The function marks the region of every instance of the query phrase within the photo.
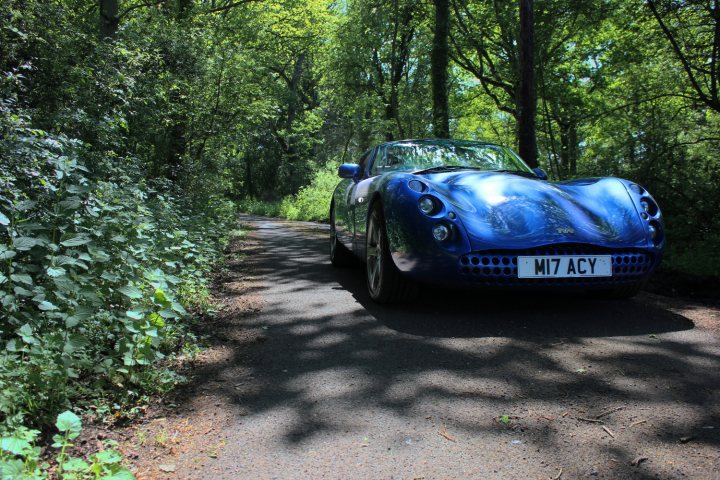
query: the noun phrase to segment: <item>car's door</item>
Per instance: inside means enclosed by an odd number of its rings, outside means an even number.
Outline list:
[[[335,203],[335,219],[336,233],[339,241],[347,247],[354,250],[355,225],[354,216],[354,195],[360,179],[343,179],[336,188],[334,197]],[[362,177],[364,177],[367,166],[374,150],[367,150],[361,157],[358,163],[361,167]]]
[[[375,179],[374,166],[384,154],[384,147],[376,147],[363,166],[365,172],[364,179],[359,182],[355,187],[351,200],[352,207],[354,212],[354,243],[353,248],[357,255],[364,259],[366,244],[366,233],[368,209],[372,184]]]

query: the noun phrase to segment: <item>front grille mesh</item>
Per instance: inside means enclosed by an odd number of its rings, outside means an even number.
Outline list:
[[[519,250],[494,250],[468,253],[459,257],[459,270],[470,281],[488,286],[546,286],[613,287],[634,284],[642,281],[655,268],[655,256],[641,249],[615,249],[586,245],[566,244]],[[517,278],[517,256],[545,256],[548,255],[612,255],[613,277],[539,278]]]

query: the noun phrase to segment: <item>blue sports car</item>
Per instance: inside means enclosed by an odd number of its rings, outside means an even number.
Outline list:
[[[665,238],[662,216],[658,205],[644,188],[632,182],[616,178],[590,178],[551,183],[542,170],[529,168],[510,148],[488,143],[450,140],[404,140],[381,144],[364,153],[357,164],[343,164],[339,169],[340,182],[334,191],[330,208],[331,230],[330,262],[336,266],[348,265],[357,257],[366,263],[367,286],[372,299],[383,304],[408,297],[418,282],[452,286],[514,289],[599,291],[614,297],[630,297],[641,288],[661,261]]]

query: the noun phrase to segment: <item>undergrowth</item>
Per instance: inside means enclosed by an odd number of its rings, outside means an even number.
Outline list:
[[[0,105],[0,325],[0,432],[5,465],[18,465],[14,460],[26,454],[7,447],[11,438],[24,438],[24,443],[34,441],[37,431],[47,431],[60,411],[92,406],[96,415],[110,419],[132,414],[152,393],[167,391],[182,379],[168,367],[171,357],[197,348],[190,326],[196,317],[210,309],[207,274],[217,262],[234,218],[234,205],[218,196],[199,206],[192,205],[170,182],[146,181],[131,174],[133,158],[113,159],[126,164],[114,175],[96,176],[82,159],[90,158],[82,141],[31,127],[31,120],[7,102]],[[111,462],[105,454],[94,459],[93,472]],[[72,471],[83,472],[85,465],[75,461]]]
[[[259,200],[252,198],[243,199],[237,203],[239,211],[256,215],[285,218],[291,220],[316,221],[325,222],[329,220],[329,207],[332,193],[339,180],[337,176],[337,164],[331,162],[316,172],[310,184],[302,187],[297,194],[288,196],[279,201],[265,200]]]
[[[56,453],[53,464],[42,459],[42,448],[36,445],[41,431],[25,428],[18,428],[12,435],[0,437],[0,479],[41,479],[54,477],[63,480],[103,479],[108,480],[130,480],[136,478],[129,470],[122,466],[122,455],[112,448],[114,442],[106,441],[104,447],[109,447],[91,455],[86,459],[70,456],[70,449],[75,445],[71,442],[81,434],[82,426],[80,418],[70,410],[57,415],[55,426],[59,433],[54,435],[52,446]]]

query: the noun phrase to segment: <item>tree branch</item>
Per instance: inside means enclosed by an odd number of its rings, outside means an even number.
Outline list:
[[[166,0],[157,0],[152,2],[148,2],[131,6],[126,9],[117,16],[118,20],[123,18],[129,13],[134,10],[138,9],[153,6],[157,6],[166,3]]]
[[[245,5],[250,3],[261,2],[265,0],[239,0],[220,7],[212,8],[205,11],[201,12],[201,14],[210,14],[228,11],[229,10],[238,6]]]
[[[716,99],[710,99],[702,89],[693,72],[693,68],[684,54],[674,35],[667,26],[659,13],[653,0],[646,0],[647,4],[658,23],[664,34],[671,44],[672,48],[683,67],[693,88],[696,92],[701,100],[716,111],[719,110]]]

